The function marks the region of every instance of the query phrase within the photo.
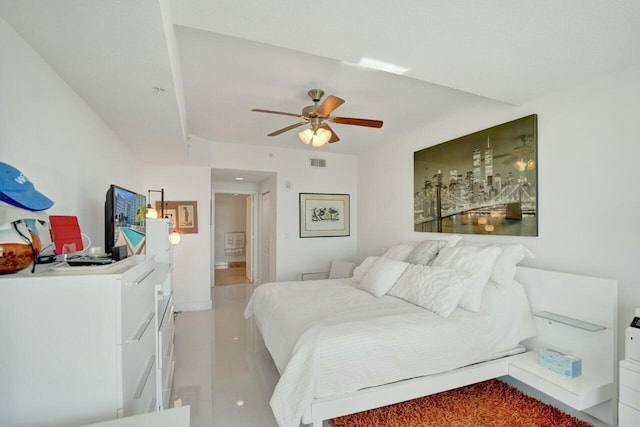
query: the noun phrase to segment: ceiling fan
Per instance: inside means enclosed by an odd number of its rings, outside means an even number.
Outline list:
[[[310,144],[315,147],[320,147],[327,143],[333,143],[341,140],[331,128],[328,123],[344,124],[377,128],[382,128],[383,122],[379,120],[366,119],[343,117],[334,117],[330,115],[333,111],[346,101],[336,96],[330,95],[319,105],[318,104],[324,95],[324,91],[320,89],[312,89],[307,92],[314,104],[303,108],[301,114],[290,113],[263,109],[253,109],[250,111],[284,115],[301,118],[304,120],[268,134],[268,136],[276,136],[288,131],[307,124],[311,124],[311,127],[297,134],[304,144]]]

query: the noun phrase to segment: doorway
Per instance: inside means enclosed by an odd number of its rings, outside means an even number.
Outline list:
[[[229,193],[215,193],[215,225],[214,236],[216,249],[214,263],[214,285],[219,286],[245,284],[253,284],[253,259],[252,255],[253,247],[253,194]]]

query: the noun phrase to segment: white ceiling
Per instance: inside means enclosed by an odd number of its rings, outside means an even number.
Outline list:
[[[478,3],[465,0],[344,1],[328,0],[315,4],[289,0],[274,2],[255,0],[87,0],[0,0],[0,14],[126,142],[149,156],[149,148],[163,147],[155,152],[158,161],[186,161],[185,135],[190,134],[214,141],[305,149],[293,130],[276,137],[266,137],[269,132],[299,121],[291,117],[250,112],[252,107],[297,113],[311,102],[305,92],[316,87],[347,100],[333,115],[384,120],[382,130],[333,124],[342,141],[320,150],[357,154],[472,105],[527,102],[559,89],[585,82],[597,76],[640,63],[640,2],[636,0],[605,2],[598,0],[486,0]],[[364,56],[410,68],[405,77],[344,64],[358,62]],[[178,57],[171,56],[176,46]]]

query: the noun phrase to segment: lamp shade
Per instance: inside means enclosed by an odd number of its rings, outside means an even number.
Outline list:
[[[316,130],[306,129],[298,134],[301,141],[305,144],[310,144],[315,147],[321,147],[327,143],[330,139],[333,133],[329,130],[324,128],[319,128]]]
[[[305,129],[305,130],[299,133],[298,135],[300,139],[304,144],[308,145],[311,141],[313,137],[313,131],[310,129]]]
[[[146,215],[145,213],[146,218],[151,218],[155,219],[158,217],[158,213],[157,212],[149,203],[146,208]]]
[[[170,244],[175,245],[176,245],[180,242],[181,238],[180,234],[175,231],[172,231],[169,235],[169,240]]]

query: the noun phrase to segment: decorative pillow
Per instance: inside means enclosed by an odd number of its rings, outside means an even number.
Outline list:
[[[436,256],[440,250],[446,246],[449,242],[442,240],[427,240],[418,244],[408,256],[404,261],[411,264],[417,264],[426,265],[430,263]]]
[[[388,294],[425,308],[445,318],[453,312],[458,305],[465,290],[471,279],[470,274],[443,267],[435,267],[420,265],[409,265],[405,272]]]
[[[475,245],[472,243],[467,246],[474,246],[484,248],[491,246],[496,246],[501,248],[502,250],[493,267],[490,277],[490,281],[500,290],[504,292],[513,282],[515,278],[517,264],[526,258],[532,259],[536,257],[531,251],[524,246],[520,244],[482,245]]]
[[[409,265],[405,262],[399,261],[384,257],[378,257],[369,270],[364,276],[358,286],[358,288],[365,290],[377,297],[381,297],[389,291],[404,272]]]
[[[329,279],[348,278],[352,276],[354,270],[355,264],[350,262],[339,260],[333,260],[330,266],[330,270],[328,276]]]
[[[407,257],[414,249],[414,245],[407,243],[400,243],[390,247],[383,255],[384,257],[395,260],[400,261],[404,261]]]
[[[377,259],[378,257],[373,256],[369,256],[359,265],[354,269],[352,277],[352,281],[359,283]]]
[[[501,248],[494,246],[484,248],[475,246],[459,246],[451,248],[443,248],[433,262],[433,266],[445,267],[470,274],[472,278],[460,301],[459,306],[469,311],[476,312],[480,310],[482,299],[482,294],[486,286],[497,258],[501,252]]]

